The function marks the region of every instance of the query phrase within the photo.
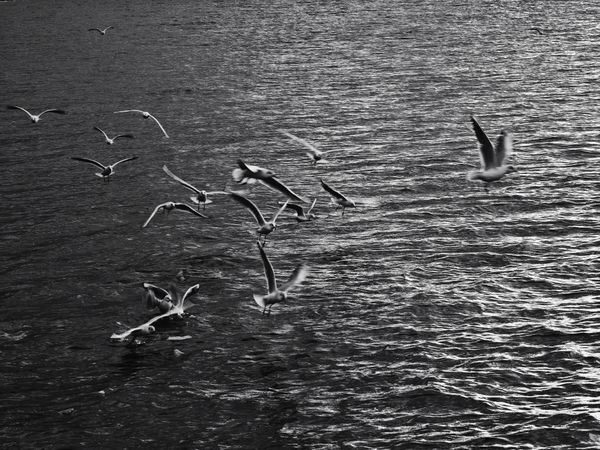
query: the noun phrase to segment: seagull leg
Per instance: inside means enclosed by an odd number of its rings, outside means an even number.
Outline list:
[[[342,209],[342,218],[344,216],[345,208],[344,206]]]

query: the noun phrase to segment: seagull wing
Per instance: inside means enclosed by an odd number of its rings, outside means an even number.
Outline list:
[[[98,28],[91,28],[87,30],[90,31],[98,31],[99,33],[103,33],[101,32],[103,31]]]
[[[156,296],[162,299],[163,299],[168,296],[170,297],[169,292],[164,289],[152,284],[144,282],[143,284],[143,288],[147,290],[152,291],[155,295]]]
[[[84,162],[87,162],[95,165],[103,170],[107,167],[103,165],[97,161],[91,159],[80,157],[71,157],[71,159]]]
[[[176,181],[178,182],[187,188],[196,193],[200,195],[201,191],[194,187],[194,186],[175,175],[168,169],[166,165],[163,165],[162,170],[168,175]]]
[[[495,167],[495,154],[493,145],[479,124],[473,116],[471,116],[471,121],[477,138],[480,144],[480,151],[482,167],[485,171],[494,167]]]
[[[133,139],[134,137],[134,135],[132,134],[119,134],[121,135],[117,135],[112,139],[115,140],[121,138],[126,138]]]
[[[275,177],[268,177],[270,178],[260,179],[259,182],[266,186],[278,191],[290,199],[291,200],[307,203],[309,201],[295,193],[287,186]]]
[[[267,282],[268,292],[271,293],[277,291],[277,285],[275,276],[273,268],[260,242],[257,243],[263,264],[266,278]]]
[[[203,218],[208,218],[208,217],[199,212],[195,209],[189,205],[184,203],[175,203],[173,208],[180,210],[189,212]]]
[[[104,31],[105,32],[110,29],[111,29],[115,28],[113,26],[109,26],[105,28]]]
[[[279,204],[285,205],[288,209],[292,210],[297,213],[296,214],[300,216],[304,215],[304,211],[302,206],[293,203],[285,202],[279,202]]]
[[[131,109],[129,110],[122,110],[113,112],[116,114],[121,113],[134,112],[142,113],[146,112],[141,110],[135,109]]]
[[[8,105],[7,104],[7,109],[20,110],[26,113],[30,118],[34,116],[30,113],[30,112],[23,108],[18,106]]]
[[[180,308],[185,309],[188,298],[198,293],[198,292],[200,288],[199,284],[196,284],[188,289],[181,298],[180,301],[178,305]]]
[[[497,140],[496,149],[496,166],[503,166],[507,159],[511,154],[512,152],[512,139],[511,134],[503,130],[499,136]]]
[[[158,125],[162,131],[165,137],[169,138],[169,136],[161,124],[156,117],[151,114],[148,114],[150,118],[152,118]]]
[[[310,152],[311,155],[320,155],[322,152],[316,148],[313,144],[286,131],[281,129],[276,130],[293,140],[301,144],[307,148]]]
[[[132,156],[134,157],[130,157],[120,160],[113,164],[112,165],[113,168],[119,164],[125,162],[137,159],[139,158],[136,156]]]
[[[103,130],[96,126],[93,127],[93,129],[98,131],[102,133],[107,141],[108,139],[109,141],[109,137],[108,136]]]
[[[321,179],[320,181],[323,188],[326,191],[333,197],[341,200],[348,201],[348,199],[342,194],[328,185]]]
[[[285,208],[287,207],[289,200],[287,200],[283,205],[276,213],[273,217],[271,221],[274,225],[278,217]]]
[[[38,116],[40,117],[44,114],[47,113],[51,113],[62,114],[63,116],[67,112],[61,109],[57,109],[53,108],[54,109],[48,109],[41,112]]]
[[[303,264],[297,267],[293,272],[288,280],[281,286],[281,290],[285,292],[289,290],[303,282],[306,278],[309,272],[309,267]]]
[[[142,226],[142,228],[145,228],[152,219],[160,209],[165,208],[163,207],[167,204],[165,203],[164,203],[157,206],[156,207],[148,218]],[[173,302],[175,299],[172,298]]]
[[[241,195],[231,191],[230,196],[239,203],[246,207],[253,215],[259,226],[263,226],[266,222],[261,212],[256,205],[252,201],[245,197]]]
[[[310,214],[314,207],[316,203],[317,199],[318,198],[315,198],[312,203],[311,206],[308,210],[306,214]]]

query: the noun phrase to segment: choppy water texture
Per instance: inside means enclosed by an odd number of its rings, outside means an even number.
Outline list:
[[[20,111],[0,111],[2,222],[0,445],[4,448],[436,448],[519,448],[594,449],[600,447],[599,206],[599,7],[596,1],[253,1],[18,1],[0,3],[1,101],[40,111],[48,107],[66,108],[68,116],[47,115],[35,126]],[[265,291],[265,282],[249,212],[225,197],[214,197],[206,221],[175,212],[140,227],[157,203],[185,200],[189,193],[160,170],[163,164],[188,181],[211,190],[235,187],[230,174],[238,158],[272,169],[295,190],[317,200],[318,221],[299,225],[287,214],[265,248],[281,281],[301,262],[311,266],[310,278],[268,317],[260,315],[251,293]],[[142,281],[165,286],[174,281],[180,290],[200,282],[201,294],[186,320],[161,325],[145,344],[132,349],[108,340],[121,324],[139,325],[152,315],[140,303]],[[468,121],[474,113],[493,141],[503,128],[514,132],[516,172],[491,187],[490,194],[464,178],[479,163],[475,138]],[[119,166],[110,184],[101,182],[90,165],[71,160],[72,156],[90,157],[106,163],[132,155],[140,159]],[[275,130],[286,129],[331,152],[326,163],[312,167],[302,148]],[[342,217],[319,187],[321,177],[360,204]],[[282,198],[261,186],[249,186],[247,194],[270,215]],[[158,117],[172,137],[165,140],[151,120],[112,111],[131,108],[147,109]],[[107,147],[93,125],[112,133],[133,132],[137,138]],[[113,25],[104,37],[86,29]]]

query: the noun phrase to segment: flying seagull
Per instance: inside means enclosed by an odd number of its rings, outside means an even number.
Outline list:
[[[308,203],[306,199],[293,192],[289,187],[276,178],[274,172],[270,170],[247,164],[240,159],[238,162],[239,168],[234,169],[233,174],[233,180],[240,184],[252,183],[257,181],[266,186],[281,193],[290,199],[290,200]]]
[[[317,217],[316,215],[311,213],[312,210],[316,204],[317,198],[315,198],[312,204],[309,209],[305,212],[303,207],[300,205],[289,203],[287,204],[287,208],[295,212],[296,214],[296,220],[299,222],[311,221]],[[280,202],[281,205],[285,203]]]
[[[94,129],[102,133],[104,136],[106,143],[106,144],[110,145],[114,144],[114,141],[120,138],[127,138],[132,139],[134,138],[133,134],[123,134],[117,135],[111,139],[103,130],[96,126],[94,126]]]
[[[114,168],[119,164],[129,161],[134,160],[138,158],[136,155],[132,157],[126,158],[116,162],[113,164],[105,166],[97,161],[91,159],[80,157],[72,157],[71,159],[75,160],[89,163],[93,164],[101,169],[101,172],[94,173],[98,176],[101,177],[108,182],[110,181],[110,176],[114,174]]]
[[[480,180],[485,182],[485,189],[487,192],[489,184],[500,179],[508,173],[516,172],[516,170],[512,165],[508,165],[506,161],[512,152],[512,139],[510,134],[503,129],[497,140],[495,148],[475,118],[471,115],[471,120],[475,134],[480,145],[479,146],[481,162],[481,169],[472,171],[468,173],[467,178],[470,181]]]
[[[100,33],[101,35],[105,35],[108,30],[114,28],[111,26],[109,26],[103,29],[97,28],[91,28],[87,30],[89,31],[96,31]]]
[[[263,246],[266,242],[266,238],[276,227],[276,220],[281,213],[286,207],[289,201],[286,201],[282,207],[278,210],[270,221],[266,221],[263,215],[254,202],[239,194],[233,192],[229,195],[235,200],[247,208],[251,212],[259,226],[257,232],[259,235],[259,243],[261,234],[264,237]]]
[[[150,118],[152,118],[158,125],[166,138],[169,138],[169,136],[161,124],[155,116],[146,111],[134,109],[130,109],[132,110],[124,110],[113,112],[116,114],[122,113],[133,112],[141,113],[142,115],[145,119]]]
[[[156,207],[148,218],[142,226],[144,229],[153,218],[160,210],[166,211],[168,213],[174,209],[186,211],[203,218],[207,218],[208,217],[199,212],[189,205],[184,203],[167,202],[160,204]]]
[[[316,165],[318,161],[324,160],[324,155],[335,150],[323,151],[318,150],[313,144],[286,131],[281,129],[276,130],[293,140],[301,144],[307,148],[307,156],[312,160],[312,164]]]
[[[270,314],[272,306],[277,303],[283,302],[287,300],[287,292],[304,281],[309,272],[308,266],[303,264],[297,267],[286,282],[278,289],[274,271],[261,243],[257,240],[257,245],[260,253],[264,268],[267,284],[268,294],[264,295],[253,294],[254,299],[259,306],[263,308],[262,314]]]
[[[342,194],[338,191],[331,187],[327,184],[321,179],[320,181],[321,185],[325,191],[329,193],[332,198],[332,201],[343,208],[342,213],[342,218],[346,207],[350,207],[352,208],[356,207],[355,202]]]
[[[189,196],[192,202],[198,205],[198,210],[202,204],[204,210],[207,203],[212,203],[212,200],[208,199],[208,195],[221,194],[227,194],[227,192],[221,191],[212,191],[208,192],[204,190],[200,190],[195,187],[194,186],[175,175],[168,169],[166,165],[163,165],[163,171],[172,178],[187,188],[195,193],[195,195]]]
[[[20,110],[26,113],[29,117],[32,123],[36,123],[40,120],[42,115],[46,113],[65,114],[67,112],[61,109],[48,109],[44,111],[37,115],[34,115],[25,109],[19,106],[7,105],[7,109],[16,110]]]
[[[169,286],[169,295],[175,302],[172,308],[165,312],[159,315],[154,317],[145,323],[137,327],[128,330],[120,334],[114,333],[111,336],[111,340],[117,340],[122,342],[129,339],[129,343],[138,336],[141,335],[147,335],[157,331],[153,325],[153,324],[164,318],[176,315],[181,318],[186,310],[194,306],[188,299],[199,292],[199,284],[196,284],[188,289],[183,296],[179,295],[174,286]]]

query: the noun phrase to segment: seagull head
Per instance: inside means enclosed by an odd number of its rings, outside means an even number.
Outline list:
[[[515,166],[510,165],[508,166],[507,167],[507,172],[505,173],[509,173],[518,172],[516,168],[513,167]]]

